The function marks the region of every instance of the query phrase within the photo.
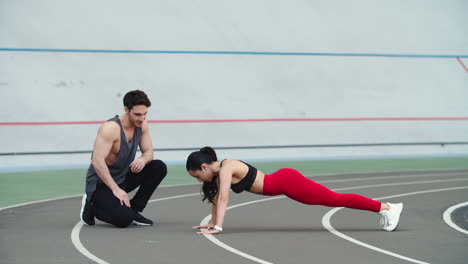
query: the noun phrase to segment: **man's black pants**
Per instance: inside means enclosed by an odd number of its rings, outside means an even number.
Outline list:
[[[139,187],[136,193],[130,202],[131,204],[131,208],[120,204],[120,200],[114,196],[111,190],[103,183],[98,183],[91,199],[95,217],[104,222],[120,227],[125,227],[131,224],[134,218],[134,211],[142,212],[146,206],[150,198],[163,179],[164,179],[167,173],[167,167],[165,163],[160,160],[153,160],[145,166],[140,173],[128,173],[125,181],[118,186],[128,193]]]

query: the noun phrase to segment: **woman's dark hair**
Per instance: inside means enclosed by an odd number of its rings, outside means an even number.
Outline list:
[[[192,170],[192,171],[201,170],[201,166],[203,163],[210,164],[215,161],[217,161],[217,156],[215,150],[209,146],[202,148],[198,151],[193,152],[189,155],[187,159],[186,166],[187,171]],[[203,182],[202,191],[204,196],[202,199],[202,201],[208,200],[211,203],[215,204],[214,199],[218,191],[218,177],[213,177],[212,182]]]
[[[151,103],[149,99],[146,94],[142,91],[138,90],[128,92],[124,97],[123,100],[124,107],[125,106],[130,110],[134,107],[132,106],[141,105],[145,105],[146,107],[150,107]]]

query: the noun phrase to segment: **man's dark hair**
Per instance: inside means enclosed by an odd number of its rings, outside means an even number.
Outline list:
[[[124,97],[123,100],[124,106],[125,106],[130,110],[136,105],[145,105],[146,107],[150,107],[151,103],[149,99],[146,94],[142,91],[138,90],[128,92]]]

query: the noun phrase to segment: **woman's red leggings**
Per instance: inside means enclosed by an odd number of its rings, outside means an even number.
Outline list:
[[[382,203],[363,196],[355,194],[345,194],[337,193],[320,184],[317,183],[307,178],[297,171],[293,169],[283,168],[271,174],[265,174],[263,192],[264,195],[268,195],[270,196],[283,194],[292,199],[305,204],[314,205],[322,205],[332,207],[342,207],[379,212]]]

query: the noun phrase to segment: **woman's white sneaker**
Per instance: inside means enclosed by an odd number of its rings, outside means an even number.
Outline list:
[[[380,224],[384,231],[393,231],[398,228],[400,216],[402,212],[403,207],[403,203],[394,204],[388,203],[387,203],[390,207],[390,209],[381,211],[378,213],[381,215]]]

